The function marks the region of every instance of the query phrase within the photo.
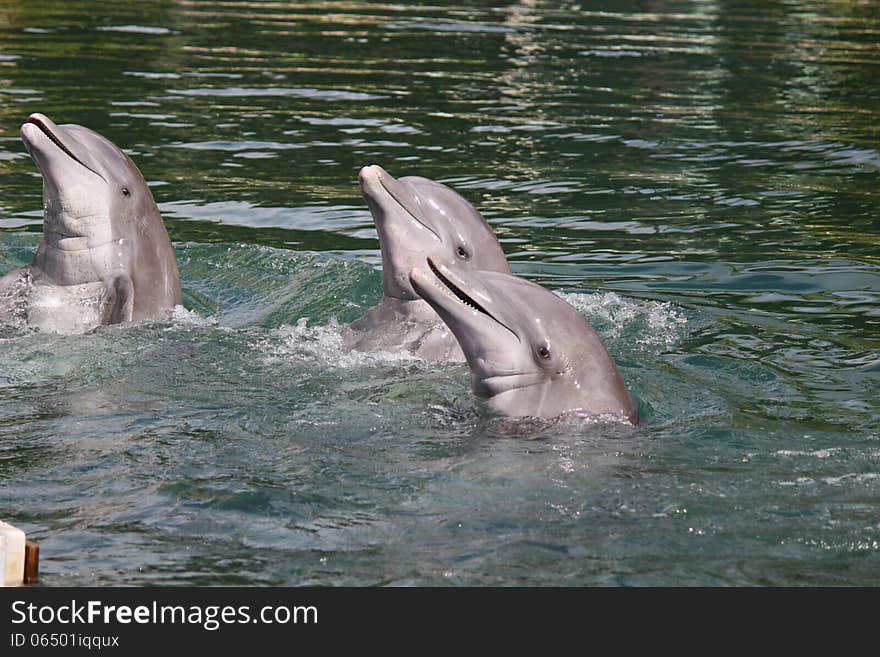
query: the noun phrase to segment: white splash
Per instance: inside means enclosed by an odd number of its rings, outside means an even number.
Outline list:
[[[308,318],[300,318],[295,325],[286,325],[273,330],[268,338],[263,338],[256,347],[264,354],[263,361],[267,364],[294,359],[307,359],[334,367],[343,368],[359,367],[377,364],[386,364],[409,363],[429,366],[433,363],[417,357],[405,351],[393,352],[362,352],[345,350],[343,337],[345,328],[334,317],[325,325],[309,325]]]
[[[560,294],[561,297],[592,321],[601,324],[599,328],[604,337],[614,339],[621,337],[626,332],[634,332],[636,336],[635,343],[647,349],[655,348],[670,349],[681,341],[686,335],[687,318],[671,302],[639,301],[630,301],[622,298],[614,292],[592,294],[578,293]]]
[[[181,305],[176,305],[172,310],[170,319],[172,324],[165,330],[171,330],[178,327],[213,327],[218,325],[218,320],[214,317],[203,317],[193,310],[189,310]]]
[[[840,451],[841,448],[828,448],[824,449],[819,449],[812,451],[790,450],[777,450],[774,454],[781,456],[811,456],[822,459],[827,458]]]

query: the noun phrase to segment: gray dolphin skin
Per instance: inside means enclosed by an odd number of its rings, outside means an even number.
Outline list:
[[[431,255],[456,262],[464,270],[484,270],[510,273],[510,269],[503,251],[488,223],[470,203],[449,187],[426,178],[411,176],[395,179],[379,165],[362,167],[359,176],[360,186],[378,231],[382,259],[383,295],[381,302],[348,326],[344,334],[344,345],[352,351],[406,351],[426,359],[463,361],[464,357],[454,336],[429,305],[415,293],[409,279],[409,271]]]
[[[98,133],[77,124],[57,125],[43,114],[32,114],[21,128],[21,138],[43,177],[44,234],[31,263],[0,278],[0,295],[25,324],[33,329],[63,333],[81,333],[102,325],[151,319],[167,319],[182,297],[175,254],[157,206],[138,168],[123,151]]]
[[[409,272],[413,289],[437,311],[458,339],[471,370],[473,391],[495,413],[508,416],[529,416],[549,418],[570,412],[589,415],[616,414],[635,424],[638,420],[637,409],[613,360],[596,332],[579,312],[551,291],[529,281],[503,273],[465,271],[456,264],[429,257],[423,265]]]

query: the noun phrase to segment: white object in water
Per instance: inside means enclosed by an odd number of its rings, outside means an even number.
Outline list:
[[[22,586],[24,578],[25,556],[25,535],[23,531],[7,523],[0,521],[0,586]]]

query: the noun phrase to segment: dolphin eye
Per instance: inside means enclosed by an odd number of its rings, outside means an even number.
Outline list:
[[[457,254],[460,259],[466,260],[470,258],[470,254],[467,249],[462,246],[457,246]]]
[[[122,186],[121,191],[124,196],[130,196],[131,192],[130,191],[127,187],[123,187]]]
[[[549,345],[541,345],[537,348],[536,352],[539,358],[543,360],[548,360],[551,356],[551,351]]]

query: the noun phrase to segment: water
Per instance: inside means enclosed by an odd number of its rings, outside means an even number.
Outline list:
[[[880,86],[880,10],[875,3],[835,1],[436,2],[421,6],[341,2],[0,2],[0,273],[28,262],[40,236],[41,182],[18,137],[18,127],[32,110],[99,130],[130,153],[151,185],[178,253],[186,308],[171,322],[107,328],[86,336],[0,335],[0,515],[40,540],[43,584],[502,585],[874,585],[880,574],[880,230]],[[639,404],[644,423],[635,429],[606,423],[510,423],[482,416],[469,393],[466,368],[389,354],[341,354],[339,329],[380,298],[379,244],[355,181],[359,166],[369,164],[446,181],[474,202],[493,225],[516,272],[556,290],[588,316],[603,336]]]

